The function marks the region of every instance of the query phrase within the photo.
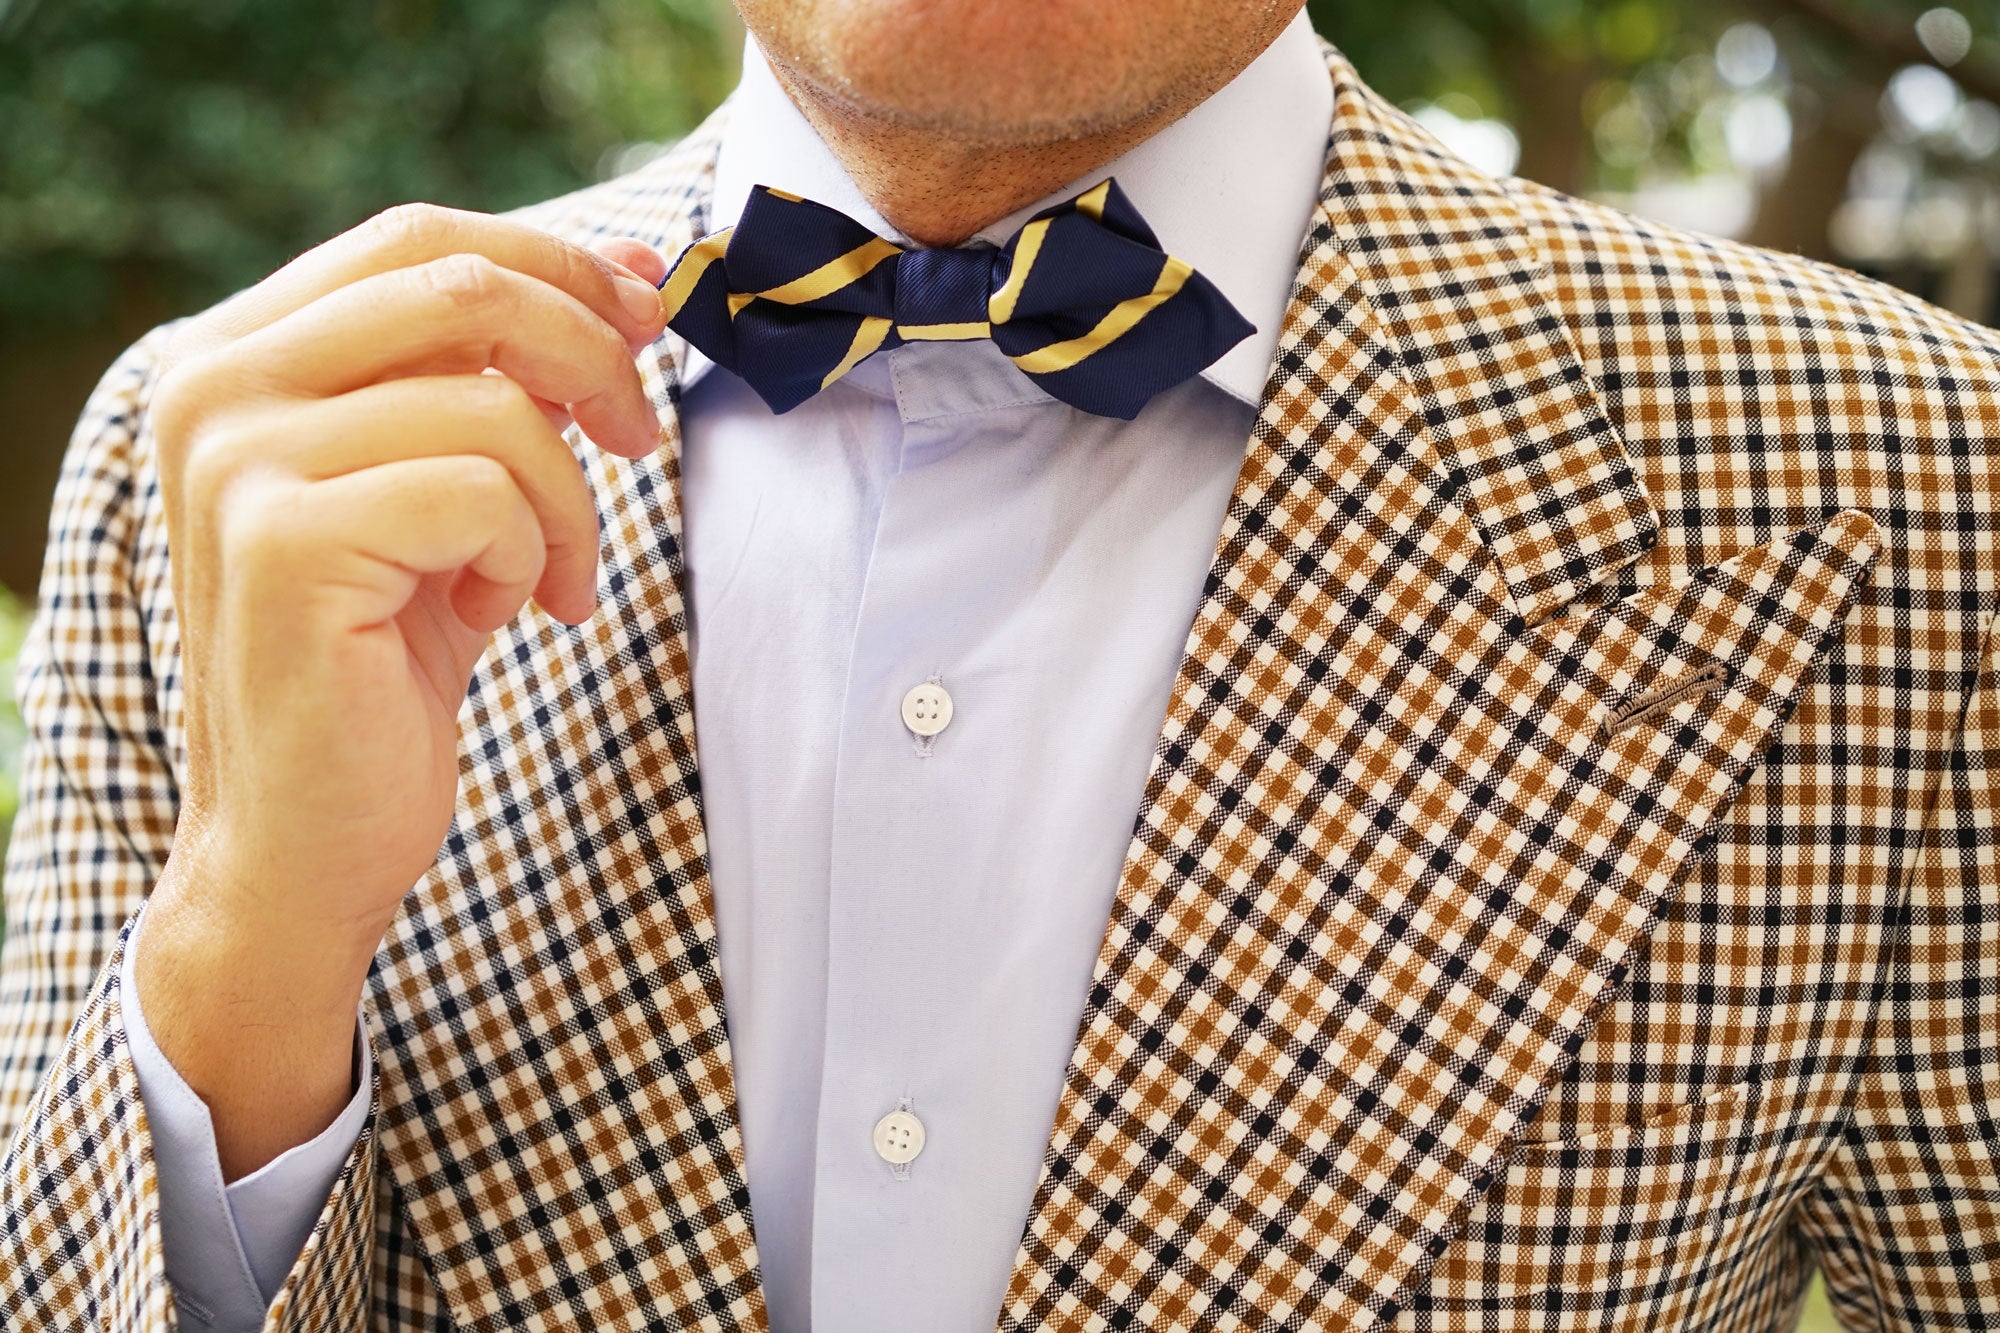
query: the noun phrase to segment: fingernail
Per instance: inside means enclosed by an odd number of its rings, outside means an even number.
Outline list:
[[[650,285],[636,278],[619,276],[614,279],[614,284],[621,300],[632,317],[644,324],[655,322],[661,314],[661,302],[659,292]]]

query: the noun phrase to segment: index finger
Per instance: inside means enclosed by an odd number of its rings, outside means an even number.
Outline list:
[[[406,204],[392,208],[308,251],[257,284],[191,320],[178,341],[189,351],[244,337],[334,291],[368,277],[462,253],[474,253],[569,292],[637,348],[653,341],[664,328],[664,314],[654,287],[603,256],[544,231],[491,215],[424,204]]]

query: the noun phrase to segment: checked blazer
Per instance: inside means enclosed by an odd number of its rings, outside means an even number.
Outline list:
[[[997,1330],[1775,1330],[1790,1326],[1815,1265],[1851,1328],[1926,1330],[2000,1325],[2000,868],[1996,868],[2000,678],[1990,631],[2000,562],[2000,408],[1992,335],[1846,273],[1675,231],[1466,167],[1327,54],[1337,94],[1320,209],[1301,245],[1295,294],[1187,644],[1089,989],[1035,1194]],[[765,1329],[709,890],[679,528],[675,338],[641,356],[664,429],[659,453],[636,463],[581,451],[604,521],[603,611],[575,630],[528,611],[496,637],[464,703],[460,809],[449,839],[380,950],[364,1014],[379,1065],[370,1121],[269,1318],[273,1330]],[[34,738],[10,863],[0,1011],[0,1324],[10,1329],[170,1328],[149,1137],[122,1026],[116,956],[170,845],[183,747],[176,629],[146,408],[156,342],[147,339],[109,371],[70,450],[22,692]],[[660,162],[524,215],[574,239],[636,233],[673,252],[700,234],[721,113]]]

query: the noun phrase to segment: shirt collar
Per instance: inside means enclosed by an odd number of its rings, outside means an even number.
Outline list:
[[[1204,377],[1241,400],[1257,406],[1294,285],[1299,249],[1318,201],[1333,105],[1333,85],[1317,39],[1303,10],[1273,43],[1229,83],[1180,119],[1111,162],[979,231],[977,238],[1000,245],[1033,214],[1113,175],[1157,235],[1163,248],[1205,274],[1257,330],[1203,371]],[[753,39],[746,41],[743,76],[732,100],[717,160],[707,226],[713,232],[735,224],[755,183],[788,191],[833,207],[892,240],[910,242],[875,211],[777,81]],[[689,386],[713,364],[692,348],[681,382]]]

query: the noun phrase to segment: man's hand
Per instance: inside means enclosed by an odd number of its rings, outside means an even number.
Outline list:
[[[591,494],[561,431],[572,418],[598,447],[635,459],[655,449],[660,430],[632,357],[661,332],[660,256],[635,241],[605,247],[630,269],[542,233],[483,215],[412,205],[393,210],[307,253],[257,286],[184,325],[170,347],[152,407],[182,640],[189,766],[172,856],[148,910],[133,964],[154,1039],[211,1108],[225,1172],[233,1180],[326,1127],[349,1097],[355,1010],[371,959],[402,898],[433,862],[453,816],[457,786],[457,712],[486,641],[532,597],[553,616],[578,624],[594,610],[598,531]]]

